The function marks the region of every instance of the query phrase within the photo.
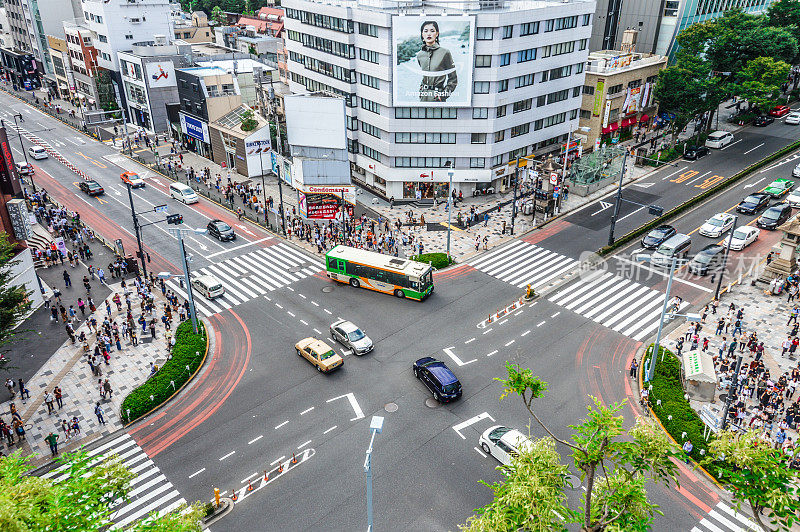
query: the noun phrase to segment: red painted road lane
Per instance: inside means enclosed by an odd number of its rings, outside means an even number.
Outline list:
[[[542,241],[553,236],[571,226],[573,225],[565,219],[561,219],[548,224],[541,229],[536,231],[529,235],[522,238],[522,239],[530,244],[537,244]]]
[[[252,350],[251,338],[244,322],[232,309],[208,318],[214,328],[215,338],[215,347],[211,361],[207,363],[207,367],[192,386],[175,400],[152,416],[145,419],[128,431],[149,456],[153,457],[186,436],[221,408],[241,380],[248,366]],[[221,348],[225,338],[225,350]]]
[[[93,198],[80,196],[83,194],[77,187],[69,188],[63,185],[39,167],[35,167],[36,171],[35,177],[40,188],[45,188],[50,196],[70,210],[80,213],[81,220],[107,241],[112,242],[116,239],[122,239],[125,250],[137,250],[138,246],[135,237],[99,210],[100,203]],[[144,250],[150,254],[151,261],[148,265],[149,271],[168,271],[176,274],[181,271],[178,267],[146,245],[144,245]],[[93,206],[96,201],[98,207]]]

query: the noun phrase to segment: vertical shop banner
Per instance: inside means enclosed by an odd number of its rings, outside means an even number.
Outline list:
[[[593,116],[600,116],[602,108],[605,80],[604,78],[598,78],[594,96]]]
[[[16,196],[22,193],[22,187],[19,179],[5,128],[0,128],[0,193],[13,196]]]
[[[606,100],[605,109],[603,117],[603,122],[602,127],[604,128],[608,127],[609,123],[610,110],[611,106],[611,102],[610,100]]]

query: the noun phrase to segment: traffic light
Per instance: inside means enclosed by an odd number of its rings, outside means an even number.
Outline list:
[[[168,214],[166,218],[166,220],[168,224],[172,224],[179,225],[183,223],[183,216],[180,214]]]

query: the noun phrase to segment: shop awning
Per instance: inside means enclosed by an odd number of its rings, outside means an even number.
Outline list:
[[[611,123],[609,127],[610,131],[615,131],[619,128],[619,124],[615,122],[613,123]]]
[[[606,134],[612,131],[610,127],[603,127],[601,130],[601,134]]]
[[[635,117],[630,117],[622,120],[620,127],[627,127],[635,123],[636,121]]]
[[[644,114],[640,117],[639,121],[642,122],[646,122],[648,121],[650,117],[646,114]]]

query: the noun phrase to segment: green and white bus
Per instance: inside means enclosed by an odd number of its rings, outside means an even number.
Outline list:
[[[342,245],[338,245],[326,253],[326,265],[328,277],[339,282],[348,283],[354,287],[361,287],[393,295],[402,298],[409,298],[421,301],[433,291],[433,268],[428,264],[413,261]]]

